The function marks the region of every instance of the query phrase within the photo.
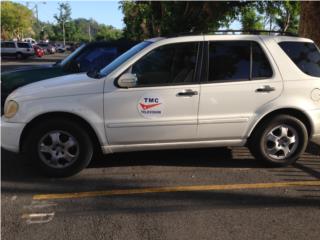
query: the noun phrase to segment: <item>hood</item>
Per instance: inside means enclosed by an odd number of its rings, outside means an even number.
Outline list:
[[[80,73],[76,74],[67,75],[41,81],[35,83],[29,84],[14,91],[9,97],[11,99],[15,99],[19,101],[25,101],[38,99],[45,98],[50,98],[67,96],[74,95],[83,95],[90,94],[99,93],[103,92],[104,79],[95,79],[88,77],[86,73]]]
[[[22,86],[42,80],[60,76],[65,74],[67,73],[64,73],[62,68],[58,65],[43,65],[45,66],[29,67],[24,67],[14,71],[3,72],[1,75],[1,94],[6,96],[12,92],[14,90]]]

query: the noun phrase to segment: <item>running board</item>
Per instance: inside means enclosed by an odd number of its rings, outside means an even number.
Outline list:
[[[102,146],[102,150],[104,154],[107,154],[119,152],[144,151],[149,150],[162,150],[192,148],[199,148],[218,147],[239,146],[243,146],[247,143],[245,139],[238,139],[236,140],[225,140],[203,141],[182,142],[156,143],[149,143],[137,144],[115,145],[108,145]]]

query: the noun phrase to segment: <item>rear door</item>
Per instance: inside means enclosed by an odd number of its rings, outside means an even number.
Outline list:
[[[213,37],[207,37],[207,73],[203,78],[203,84],[201,84],[201,93],[199,111],[199,139],[224,140],[238,140],[245,137],[249,126],[258,114],[259,109],[265,104],[277,98],[281,94],[283,86],[282,79],[274,62],[270,54],[263,44],[255,36],[243,38],[239,40],[231,40],[225,41],[217,40]]]
[[[177,43],[161,46],[152,50],[134,63],[126,71],[137,75],[138,83],[136,87],[126,89],[117,87],[116,90],[106,93],[104,98],[105,120],[106,130],[109,144],[115,145],[121,144],[165,143],[175,141],[189,141],[197,138],[197,118],[200,86],[196,75],[197,61],[200,45],[198,42],[188,42],[184,43]]]
[[[1,55],[6,56],[14,56],[16,54],[16,50],[15,43],[13,42],[2,42],[1,45]]]

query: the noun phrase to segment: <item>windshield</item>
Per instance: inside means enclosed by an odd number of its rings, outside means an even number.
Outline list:
[[[62,60],[60,64],[61,66],[65,66],[72,58],[73,60],[73,57],[77,55],[81,50],[82,52],[82,50],[86,45],[87,44],[83,44],[79,47],[72,53],[63,60]]]
[[[106,76],[114,70],[123,63],[135,55],[143,49],[153,43],[149,41],[145,41],[138,44],[136,45],[126,52],[121,55],[105,67],[101,70],[99,76],[101,77]]]

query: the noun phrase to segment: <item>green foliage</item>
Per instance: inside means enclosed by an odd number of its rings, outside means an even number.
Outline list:
[[[124,32],[125,37],[136,40],[140,40],[156,36],[163,35],[175,34],[183,32],[206,32],[216,30],[220,27],[224,27],[229,25],[229,23],[236,19],[239,10],[247,4],[246,2],[234,1],[227,2],[205,1],[142,1],[123,1],[119,3],[124,15],[124,22],[126,25]]]
[[[272,30],[289,31],[297,33],[298,29],[299,22],[300,4],[298,1],[292,1],[286,0],[284,1],[260,1],[256,3],[252,3],[256,6],[258,12],[264,16],[264,21],[265,29]]]
[[[5,39],[20,38],[24,37],[27,33],[29,37],[31,33],[33,35],[32,26],[34,19],[33,12],[26,7],[20,4],[7,1],[3,1],[1,4],[1,38]]]
[[[241,13],[240,21],[242,28],[243,31],[256,30],[263,30],[264,28],[263,21],[262,23],[263,17],[259,15],[258,15],[256,10],[254,9],[256,8],[250,7],[249,6],[244,8],[243,9]]]
[[[109,40],[113,40],[120,39],[122,36],[122,31],[119,30],[112,27],[113,26],[108,26],[101,24],[99,27],[98,31],[95,37],[96,40],[99,41],[104,40],[108,41]]]
[[[71,9],[69,3],[64,3],[62,2],[57,5],[59,6],[58,8],[59,14],[55,14],[54,17],[58,23],[62,27],[66,22],[71,20]]]

